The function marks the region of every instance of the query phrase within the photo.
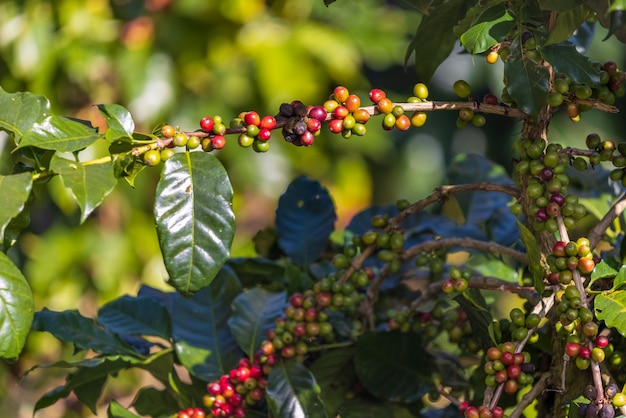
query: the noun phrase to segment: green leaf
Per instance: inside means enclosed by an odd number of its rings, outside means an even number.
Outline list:
[[[233,300],[241,291],[241,286],[237,278],[229,268],[225,267],[217,276],[213,283],[188,298],[183,297],[177,293],[169,293],[171,305],[170,315],[172,319],[172,336],[175,342],[175,349],[180,361],[193,375],[206,381],[216,380],[236,365],[241,356],[241,351],[229,329],[227,323],[232,314],[230,306]]]
[[[110,143],[120,138],[132,138],[133,133],[135,128],[135,124],[129,111],[121,105],[115,104],[99,104],[98,108],[105,119],[108,128],[105,133],[105,137]]]
[[[111,332],[98,326],[93,319],[87,318],[83,316],[76,310],[71,310],[60,312],[51,311],[46,308],[36,313],[32,325],[33,331],[42,331],[49,332],[62,341],[69,343],[74,343],[75,351],[91,349],[95,352],[107,355],[118,354],[138,357],[138,353],[121,340],[118,336]]]
[[[626,26],[626,14],[624,10],[618,9],[619,10],[610,11],[609,16],[610,17],[609,30],[603,41],[607,40],[614,34],[620,41],[624,42],[624,32],[623,30]]]
[[[486,51],[505,38],[515,23],[513,17],[509,13],[504,5],[499,5],[495,7],[488,8],[485,12],[481,14],[477,21],[472,22],[472,26],[459,37],[464,47],[472,54],[478,54]]]
[[[453,32],[453,28],[460,18],[464,16],[467,6],[467,2],[463,0],[452,0],[443,3],[430,10],[430,14],[423,17],[414,37],[409,46],[405,55],[405,65],[413,53],[415,53],[415,61],[416,71],[420,79],[425,81],[429,81],[437,68],[444,59],[450,54],[457,39]]]
[[[4,234],[3,241],[0,242],[1,247],[0,250],[5,252],[16,243],[18,237],[23,230],[27,228],[30,223],[30,214],[29,210],[24,210],[14,217],[5,228]],[[28,200],[27,205],[30,205],[34,197],[31,195]]]
[[[228,325],[237,342],[244,352],[251,358],[259,347],[261,342],[265,339],[265,331],[274,326],[274,320],[281,315],[286,305],[286,295],[284,292],[276,293],[269,292],[259,287],[256,287],[237,296],[233,302],[232,307],[232,314],[228,321]]]
[[[82,123],[66,117],[56,116],[48,116],[43,121],[35,123],[30,130],[25,133],[19,144],[19,148],[33,146],[42,149],[53,150],[61,152],[72,152],[81,150],[92,144],[101,137],[95,128],[89,127]]]
[[[504,74],[506,81],[506,87],[508,92],[517,105],[519,109],[536,119],[541,109],[546,106],[547,99],[550,87],[549,80],[549,73],[547,68],[528,58],[523,55],[519,47],[511,47],[511,57],[505,61]]]
[[[472,329],[472,337],[478,339],[485,350],[494,345],[498,345],[499,341],[495,341],[489,329],[492,322],[493,318],[488,309],[485,301],[479,290],[475,289],[468,289],[468,291],[462,293],[454,298],[466,312]]]
[[[617,272],[622,270],[621,266],[614,266],[606,260],[602,260],[601,262],[597,264],[591,274],[591,283],[592,283],[599,279],[615,277],[619,273]]]
[[[311,366],[310,369],[321,389],[321,397],[329,414],[336,417],[339,408],[346,400],[348,393],[353,390],[354,385],[357,381],[356,373],[353,362],[354,355],[356,350],[354,346],[346,348],[325,351]]]
[[[416,8],[419,12],[425,15],[429,15],[429,9],[433,2],[433,0],[405,0],[405,2],[411,5]]]
[[[626,10],[626,0],[612,0],[609,8],[608,11],[611,12],[619,10]]]
[[[613,288],[616,289],[623,286],[626,282],[626,266],[621,266],[621,267],[613,282]]]
[[[26,92],[8,93],[0,88],[0,130],[7,131],[17,145],[24,135],[34,124],[43,120],[51,114],[49,101],[44,96],[36,95]]]
[[[356,397],[346,402],[347,403],[341,408],[339,416],[342,418],[378,418],[382,417],[389,418],[413,418],[421,415],[416,415],[412,413],[408,409],[396,404],[392,403],[377,402],[360,397],[356,398]],[[432,416],[440,417],[440,414],[432,414]],[[458,408],[456,412],[455,418],[458,415]]]
[[[594,300],[594,309],[599,320],[604,320],[607,326],[614,328],[623,336],[626,337],[626,290],[615,290],[605,294],[597,295]]]
[[[285,267],[271,260],[260,257],[251,258],[247,257],[241,258],[232,258],[227,261],[227,266],[233,269],[244,287],[262,286],[276,284],[285,285]]]
[[[99,309],[97,321],[110,330],[118,334],[158,336],[167,340],[171,335],[171,327],[169,314],[165,308],[155,300],[150,298],[142,298],[132,297],[127,295],[110,302]]]
[[[548,39],[545,44],[546,45],[556,44],[568,40],[574,33],[587,19],[589,14],[589,10],[587,6],[581,4],[580,5],[557,14],[553,29],[550,32]]]
[[[357,350],[355,358],[355,366],[359,377],[364,387],[372,394],[381,399],[407,403],[416,402],[433,388],[432,378],[434,361],[432,357],[424,348],[424,344],[418,333],[382,332],[369,331],[360,336],[357,342]]]
[[[529,269],[533,277],[534,286],[537,292],[541,294],[545,288],[543,281],[545,275],[545,271],[541,265],[541,253],[536,240],[531,231],[518,220],[516,221],[520,230],[520,237],[523,244],[525,246],[529,264]]]
[[[32,292],[25,278],[5,253],[0,252],[0,357],[14,362],[21,352],[30,329],[34,313],[34,302]]]
[[[180,406],[172,395],[171,391],[165,390],[160,390],[153,387],[144,387],[139,392],[133,404],[133,406],[141,416],[149,416],[154,417],[171,416],[180,409]]]
[[[490,254],[475,253],[471,255],[466,264],[467,267],[476,272],[484,276],[494,277],[512,283],[519,283],[519,275],[517,270],[498,258]]]
[[[579,53],[571,42],[565,42],[555,45],[548,45],[541,48],[541,56],[552,65],[556,71],[564,73],[571,77],[574,82],[581,83],[594,87],[599,85],[599,72],[593,67],[589,58]]]
[[[109,405],[107,412],[107,418],[141,418],[140,416],[135,414],[131,412],[116,401],[112,400]]]
[[[310,371],[305,366],[298,362],[291,360],[287,361],[281,360],[272,369],[268,377],[268,382],[266,390],[266,397],[268,404],[273,416],[277,418],[307,417],[309,418],[328,417],[319,395],[320,389]]]
[[[113,168],[111,163],[86,165],[60,157],[56,153],[52,159],[50,166],[51,170],[58,174],[63,182],[64,186],[68,188],[71,192],[81,209],[81,213],[80,222],[83,223],[92,212],[101,204],[104,199],[114,188],[117,182],[113,174]]]
[[[565,12],[572,9],[577,7],[582,4],[583,4],[583,0],[540,0],[539,3],[540,8],[544,10],[556,11],[561,12]]]
[[[0,196],[2,196],[2,205],[0,205],[0,242],[5,242],[5,232],[7,227],[11,222],[15,218],[24,210],[28,201],[32,188],[32,177],[30,173],[26,172],[23,173],[5,176],[0,176]]]
[[[234,234],[235,224],[232,202],[233,193],[230,181],[222,164],[212,155],[202,152],[178,153],[167,161],[158,184],[154,211],[156,220],[158,237],[167,270],[170,276],[170,283],[178,290],[185,293],[194,292],[210,284],[227,259]]]

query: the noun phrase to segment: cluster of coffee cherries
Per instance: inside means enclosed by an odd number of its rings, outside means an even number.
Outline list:
[[[438,249],[430,252],[424,252],[417,255],[414,260],[416,266],[420,268],[427,268],[429,275],[431,281],[437,281],[442,280],[445,269],[445,263],[447,255],[447,249]],[[463,278],[463,271],[461,275]],[[461,283],[458,284],[462,286]],[[467,273],[465,273],[466,277]]]
[[[469,405],[469,402],[463,402],[460,407],[461,412],[465,418],[504,418],[504,411],[501,407],[497,406],[490,410],[489,407],[483,405],[478,407]]]
[[[182,410],[177,413],[176,418],[203,418],[207,417],[205,412],[202,408],[196,407],[190,407],[183,410]]]
[[[540,138],[532,139],[527,138],[520,141],[520,159],[516,165],[516,173],[520,176],[530,176],[526,188],[526,196],[532,203],[529,208],[529,215],[533,217],[533,226],[536,231],[547,231],[553,233],[558,230],[557,216],[562,216],[565,227],[570,230],[576,226],[576,221],[584,217],[587,213],[585,206],[580,204],[576,195],[568,193],[569,178],[565,172],[570,162],[569,157],[562,153],[562,145],[552,143],[547,146],[544,140]],[[522,206],[519,202],[511,206],[512,213],[519,215],[522,211]]]
[[[405,244],[405,239],[404,235],[400,229],[391,230],[387,230],[388,222],[388,215],[376,215],[372,217],[371,222],[372,229],[367,230],[363,234],[353,236],[352,242],[352,246],[347,247],[354,255],[358,249],[363,249],[369,246],[376,246],[377,251],[376,256],[382,262],[388,264],[389,273],[397,273],[401,267],[401,261],[400,256]],[[338,268],[344,268],[345,263],[338,264],[336,261],[341,261],[344,257],[338,256],[339,260],[335,260],[335,266]]]
[[[550,273],[547,278],[548,282],[554,285],[558,284],[569,285],[573,278],[573,271],[577,270],[583,274],[588,274],[592,272],[595,267],[595,263],[594,256],[591,250],[589,240],[585,237],[581,237],[574,241],[565,242],[563,241],[558,241],[553,244],[552,253],[547,258],[547,262],[550,268]]]
[[[451,266],[448,272],[449,278],[442,281],[442,291],[449,294],[455,292],[461,292],[465,291],[468,287],[469,283],[468,282],[472,275],[472,271],[469,269],[462,269],[456,266]]]
[[[465,128],[470,123],[477,127],[481,127],[485,125],[486,121],[485,115],[479,112],[475,112],[471,107],[462,107],[459,111],[459,117],[457,118],[456,125],[459,128]],[[469,98],[471,93],[471,87],[467,81],[461,79],[454,82],[453,87],[455,94],[461,98]],[[484,97],[483,102],[487,104],[499,104],[496,96],[490,93]]]
[[[145,165],[152,166],[158,165],[161,161],[165,161],[171,157],[175,152],[173,148],[176,147],[186,147],[186,149],[191,150],[199,147],[202,144],[200,138],[194,136],[190,137],[181,131],[171,125],[163,125],[160,130],[161,138],[163,138],[163,144],[164,146],[157,149],[151,149],[143,153],[143,161]]]
[[[327,111],[321,106],[308,107],[298,100],[293,102],[280,104],[279,112],[276,116],[276,121],[283,125],[282,130],[283,138],[288,142],[298,146],[312,146],[315,136],[319,135],[322,123],[327,119]]]
[[[615,409],[620,407],[626,405],[626,394],[620,392],[618,386],[612,382],[604,389],[604,400],[602,396],[598,396],[598,392],[595,386],[591,385],[587,385],[583,391],[583,396],[591,402],[587,403],[583,403],[579,405],[577,412],[580,417],[589,418],[613,418],[615,415]]]
[[[410,117],[405,113],[404,108],[400,105],[394,103],[391,99],[387,97],[385,91],[378,89],[372,89],[369,94],[369,98],[376,106],[377,111],[383,115],[382,126],[385,130],[392,130],[395,128],[401,131],[408,130],[411,126],[416,127],[420,127],[425,124],[427,117],[426,113],[422,111],[416,111],[412,113]],[[407,103],[420,103],[427,100],[429,92],[427,86],[422,83],[416,83],[413,89],[414,95],[407,99]]]
[[[508,341],[488,349],[485,356],[485,363],[483,367],[486,374],[485,382],[487,386],[494,387],[498,385],[502,385],[505,392],[509,394],[515,394],[519,388],[533,383],[534,379],[535,366],[531,361],[530,354],[526,352],[516,352],[516,342]]]
[[[525,314],[523,310],[519,308],[512,308],[509,314],[510,322],[508,328],[512,341],[522,341],[526,339],[529,333],[539,325],[541,317],[535,313]],[[537,339],[538,335],[534,332],[531,337]],[[528,342],[534,342],[533,338]]]
[[[391,309],[387,311],[387,325],[389,329],[398,329],[403,332],[407,332],[412,331],[419,332],[427,338],[434,339],[443,333],[447,334],[449,342],[457,343],[462,351],[470,353],[477,353],[480,349],[480,345],[473,334],[472,328],[465,310],[459,306],[449,306],[443,301],[437,301],[431,310],[418,312],[412,311],[405,307],[399,310]]]

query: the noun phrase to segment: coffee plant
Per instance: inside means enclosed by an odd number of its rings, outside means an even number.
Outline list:
[[[424,15],[408,50],[422,81],[407,87],[406,97],[391,97],[379,87],[361,96],[340,85],[314,105],[293,100],[267,116],[250,109],[234,116],[206,115],[195,128],[164,124],[147,133],[137,133],[131,112],[117,104],[97,105],[108,127],[102,134],[90,122],[56,115],[45,97],[26,92],[0,92],[0,128],[12,139],[13,172],[0,175],[0,237],[1,325],[0,353],[8,362],[18,360],[29,332],[47,332],[89,355],[37,366],[25,374],[41,368],[67,369],[65,383],[42,395],[35,407],[36,412],[72,394],[95,414],[107,380],[128,369],[147,370],[161,386],[141,387],[130,405],[111,400],[107,410],[110,417],[410,417],[612,417],[626,413],[626,307],[623,232],[624,189],[626,185],[626,142],[582,131],[575,147],[561,145],[559,135],[548,131],[553,116],[564,113],[575,124],[588,112],[618,113],[614,103],[626,93],[626,76],[613,61],[594,62],[587,58],[580,31],[599,25],[623,42],[626,3],[583,0],[409,1]],[[448,183],[417,201],[409,196],[387,206],[373,206],[357,214],[343,231],[335,231],[336,209],[328,189],[304,175],[293,180],[277,202],[275,223],[254,237],[255,257],[231,258],[230,249],[235,232],[232,185],[218,157],[224,147],[248,148],[258,153],[271,152],[271,143],[284,140],[307,152],[325,130],[349,140],[367,141],[367,130],[417,130],[436,111],[451,111],[458,128],[486,125],[493,116],[521,121],[512,173],[476,154],[457,155],[448,171]],[[34,297],[24,274],[8,254],[29,224],[29,209],[50,177],[58,176],[74,196],[85,222],[122,178],[132,186],[143,170],[161,170],[155,193],[154,219],[172,293],[143,286],[135,296],[125,295],[101,306],[93,319],[74,311],[34,310]],[[458,40],[466,52],[491,64],[503,61],[503,90],[477,98],[466,80],[451,81],[449,87],[459,98],[453,102],[430,97],[427,81]],[[109,146],[106,156],[85,160],[81,151],[103,141]],[[508,314],[499,316],[493,304],[507,296]],[[444,209],[453,203],[458,209],[456,215]],[[586,187],[601,197],[589,199]]]

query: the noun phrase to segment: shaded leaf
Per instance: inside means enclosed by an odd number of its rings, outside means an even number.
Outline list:
[[[286,294],[283,292],[277,293],[273,292],[269,292],[259,287],[256,287],[237,296],[232,303],[232,314],[228,321],[228,325],[237,342],[244,352],[251,358],[259,347],[261,342],[266,338],[265,335],[266,330],[274,326],[274,320],[282,314],[286,304]]]
[[[313,374],[321,390],[321,397],[328,412],[331,416],[336,416],[339,408],[346,400],[346,396],[354,387],[356,380],[356,372],[354,367],[353,360],[356,349],[353,346],[348,348],[329,350],[325,352],[310,366],[310,370]]]
[[[454,298],[464,310],[467,314],[472,330],[472,337],[477,339],[485,350],[494,345],[496,345],[500,342],[493,340],[493,336],[489,329],[492,323],[493,318],[480,291],[476,289],[469,289]]]
[[[606,294],[597,295],[594,300],[594,308],[597,318],[605,321],[607,326],[614,328],[623,336],[626,337],[626,309],[626,290],[620,290],[622,289],[612,291]]]
[[[277,418],[284,418],[305,417],[309,418],[328,417],[319,395],[320,389],[311,373],[305,366],[298,362],[293,360],[287,361],[281,360],[272,369],[268,377],[268,382],[266,390],[266,397],[268,404],[273,416]]]
[[[520,234],[521,240],[525,247],[529,265],[527,265],[533,277],[533,282],[536,290],[540,295],[543,291],[545,286],[543,280],[545,275],[545,271],[541,265],[541,253],[535,237],[530,230],[517,219],[516,221],[519,229],[520,229]]]
[[[250,258],[247,257],[243,258],[232,258],[227,261],[227,265],[235,271],[243,287],[251,287],[276,283],[284,284],[285,278],[285,268],[272,260],[260,257]]]
[[[70,118],[58,116],[48,116],[43,120],[34,124],[31,129],[26,132],[19,143],[19,147],[33,146],[42,149],[53,150],[63,152],[72,152],[81,150],[92,144],[101,137],[95,128],[87,126]]]
[[[169,293],[171,308],[170,315],[172,319],[172,336],[175,342],[176,352],[182,364],[195,376],[206,381],[210,381],[218,378],[235,366],[241,356],[241,351],[226,323],[232,314],[230,306],[232,301],[241,291],[241,285],[231,269],[225,267],[219,273],[211,285],[204,288],[189,298],[185,298],[177,293]]]
[[[112,142],[120,138],[132,138],[135,126],[134,122],[130,113],[127,109],[120,105],[116,104],[99,104],[98,109],[105,119],[108,128],[105,133],[105,137],[108,141]]]
[[[158,236],[166,267],[170,277],[170,283],[178,290],[185,293],[194,292],[210,284],[225,262],[229,254],[235,228],[235,223],[232,202],[233,191],[227,174],[222,164],[212,155],[202,152],[178,153],[168,160],[157,187],[157,195],[154,208]]]
[[[509,94],[521,110],[536,119],[541,109],[546,106],[547,99],[550,87],[548,69],[522,54],[521,48],[515,47],[511,47],[511,57],[505,61],[504,70],[504,74],[506,81],[506,87]]]
[[[582,4],[583,4],[583,0],[539,0],[539,6],[544,10],[556,11],[561,12],[565,12],[572,9],[577,7]]]
[[[0,252],[0,357],[10,361],[15,361],[21,352],[33,321],[34,305],[33,294],[24,276],[8,257],[5,253]]]
[[[433,0],[405,0],[405,2],[411,5],[416,8],[419,12],[425,15],[429,14],[429,9],[433,2]]]
[[[304,176],[300,176],[291,182],[284,194],[280,197],[276,211],[276,230],[279,236],[278,244],[282,251],[296,263],[302,265],[307,264],[317,259],[327,245],[329,236],[333,232],[336,219],[335,208],[328,191],[319,183]]]
[[[169,390],[160,390],[153,387],[144,387],[139,391],[133,404],[133,406],[141,416],[150,416],[154,417],[169,416],[177,412],[181,408]]]
[[[3,196],[2,201],[2,205],[0,205],[0,242],[5,242],[5,232],[7,227],[11,222],[15,218],[23,211],[24,211],[32,189],[32,175],[27,172],[5,176],[0,176],[0,196]]]
[[[60,157],[56,153],[51,160],[50,169],[59,175],[65,187],[69,188],[71,192],[81,209],[80,223],[84,222],[91,213],[101,204],[104,199],[115,187],[117,181],[113,174],[112,163],[86,165]]]
[[[144,335],[157,336],[165,339],[169,339],[171,335],[171,327],[169,314],[165,308],[154,299],[133,297],[126,295],[108,303],[99,309],[97,321],[108,329],[118,334],[137,335]]]
[[[6,131],[13,139],[16,144],[19,144],[23,136],[34,124],[43,120],[51,114],[49,101],[43,96],[37,95],[27,92],[8,93],[0,88],[0,130]]]
[[[382,417],[389,418],[412,418],[417,417],[410,410],[394,403],[376,402],[362,398],[353,398],[347,402],[340,410],[340,418],[378,418]],[[456,417],[458,417],[458,406],[456,409]],[[420,413],[419,418],[425,418]]]
[[[613,34],[624,43],[624,35],[623,30],[626,26],[626,12],[621,9],[618,10],[614,10],[609,12],[610,19],[609,30],[607,34],[603,40],[609,39]]]
[[[496,7],[491,7],[485,10],[477,19],[473,20],[469,29],[460,35],[460,40],[465,48],[472,54],[478,54],[486,51],[506,37],[509,32],[515,23],[513,18],[508,12],[505,5],[498,4]]]
[[[355,366],[359,377],[364,387],[371,393],[381,399],[407,403],[418,401],[425,394],[433,389],[432,376],[434,362],[432,356],[425,350],[419,334],[413,333],[387,332],[373,332],[369,331],[360,336],[357,342],[357,349],[355,357]]]
[[[550,32],[548,39],[545,44],[546,45],[556,44],[568,40],[574,33],[586,20],[588,18],[589,10],[587,6],[581,4],[581,5],[575,7],[557,14],[555,23],[553,28]],[[543,47],[542,49],[542,56],[543,54]]]
[[[561,72],[567,74],[574,82],[586,84],[590,86],[599,86],[599,71],[593,67],[589,58],[579,53],[571,42],[565,42],[560,44],[544,46],[541,50],[541,54],[545,60],[551,64],[557,72]]]

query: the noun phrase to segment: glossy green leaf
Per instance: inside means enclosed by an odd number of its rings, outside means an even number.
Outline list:
[[[20,148],[28,146],[33,146],[42,149],[53,150],[61,152],[71,152],[81,150],[92,144],[101,137],[95,128],[89,127],[82,123],[70,118],[58,116],[49,116],[42,121],[34,124],[31,129],[24,134],[19,144]]]
[[[444,59],[450,54],[457,39],[453,32],[453,27],[464,14],[468,5],[466,1],[462,0],[452,0],[443,3],[431,9],[429,15],[423,17],[414,37],[409,46],[405,55],[405,65],[413,53],[415,56],[415,61],[416,71],[420,79],[424,81],[429,81],[437,68]]]
[[[580,5],[562,12],[561,12],[556,15],[556,20],[553,28],[550,32],[548,39],[545,44],[546,45],[556,44],[568,40],[580,26],[582,24],[586,21],[589,11],[588,7],[584,5]]]
[[[34,307],[33,294],[24,276],[8,257],[5,253],[0,252],[0,357],[10,361],[15,361],[21,352],[33,321]]]
[[[544,46],[541,50],[542,57],[551,64],[557,72],[561,72],[567,74],[574,82],[586,84],[594,87],[599,85],[599,72],[593,67],[589,58],[579,53],[571,42],[565,42],[560,44]]]
[[[475,253],[477,254],[472,254],[466,264],[468,268],[484,276],[493,277],[512,283],[519,284],[519,275],[517,270],[503,261],[501,258],[494,257],[493,255],[489,254]]]
[[[227,259],[234,234],[235,224],[232,202],[233,191],[227,174],[222,164],[212,155],[202,152],[178,153],[167,161],[158,184],[154,210],[159,241],[171,284],[178,290],[185,293],[194,292],[210,284]]]
[[[80,219],[81,223],[85,221],[90,214],[101,204],[104,199],[114,188],[117,182],[113,174],[113,168],[111,163],[86,165],[60,157],[56,154],[52,157],[50,169],[59,175],[64,184],[71,192],[81,209],[81,215]]]
[[[536,119],[541,109],[546,106],[547,99],[550,87],[549,80],[549,73],[547,68],[526,57],[521,53],[520,48],[511,47],[511,57],[506,60],[504,68],[504,76],[507,81],[506,87],[509,94],[517,105],[519,109]]]
[[[46,308],[35,313],[32,329],[35,331],[44,331],[52,334],[61,341],[74,344],[75,351],[84,350],[92,350],[95,352],[109,355],[114,354],[133,356],[139,357],[136,351],[130,347],[115,334],[98,326],[93,319],[84,317],[76,310],[71,310],[60,312],[52,311]]]
[[[259,347],[261,342],[265,339],[265,331],[274,326],[274,320],[281,315],[286,305],[286,294],[283,292],[277,293],[273,292],[269,292],[260,287],[256,287],[243,293],[236,297],[232,304],[232,315],[228,320],[228,325],[237,342],[244,352],[251,358]]]
[[[229,268],[225,267],[220,272],[211,285],[204,288],[189,298],[185,298],[177,293],[169,293],[170,313],[172,320],[172,336],[175,342],[175,350],[182,364],[195,376],[207,381],[217,379],[234,367],[241,356],[241,351],[229,329],[227,322],[232,315],[230,306],[233,300],[241,291],[241,286],[237,278]]]
[[[599,320],[604,320],[607,326],[614,328],[623,336],[626,337],[626,290],[620,289],[609,292],[609,293],[597,295],[594,300],[594,308],[596,315]]]
[[[595,267],[590,276],[591,279],[591,283],[604,278],[611,278],[616,276],[619,272],[623,270],[622,266],[615,266],[607,260],[602,260],[601,262],[595,265]],[[614,287],[616,286],[614,282]]]
[[[277,418],[284,418],[305,417],[309,418],[328,417],[323,404],[320,398],[320,389],[310,371],[302,364],[296,361],[292,360],[287,361],[281,360],[272,369],[268,377],[268,382],[266,390],[266,397],[268,404],[273,416]]]
[[[166,416],[173,416],[180,408],[180,406],[169,390],[162,390],[152,387],[144,387],[139,391],[133,404],[134,407],[141,416],[161,417]]]
[[[424,348],[424,344],[418,333],[382,332],[369,331],[360,336],[357,342],[357,349],[355,357],[355,366],[360,380],[365,388],[371,393],[381,399],[407,403],[416,402],[426,393],[433,388],[432,377],[434,370],[434,361],[432,357]]]
[[[105,119],[108,128],[105,133],[105,137],[108,141],[112,142],[120,138],[132,138],[133,133],[135,128],[135,124],[129,111],[121,105],[115,104],[99,104],[98,108]]]
[[[108,329],[118,334],[135,335],[142,335],[157,336],[165,339],[169,339],[171,335],[171,327],[169,314],[165,308],[155,300],[150,298],[139,298],[126,295],[108,303],[99,309],[98,314],[97,321]]]
[[[11,247],[16,243],[18,237],[23,230],[27,228],[30,223],[30,211],[26,209],[18,214],[15,218],[11,219],[5,228],[4,233],[3,239],[0,243],[0,251],[6,252]],[[28,205],[33,200],[33,196],[31,195],[27,203]]]
[[[491,323],[492,325],[493,318],[480,291],[476,289],[469,289],[454,298],[464,310],[467,314],[472,330],[472,337],[477,339],[485,350],[494,345],[500,342],[493,340],[493,336],[489,330]]]
[[[0,242],[5,241],[5,232],[7,227],[11,221],[24,211],[32,189],[32,175],[27,172],[5,176],[0,176],[0,196],[2,196],[2,203],[0,206]]]
[[[519,226],[521,240],[526,249],[529,265],[529,269],[533,277],[534,286],[538,293],[542,293],[545,286],[543,280],[545,275],[545,271],[541,266],[541,253],[535,237],[529,229],[518,220],[517,219],[518,228]]]
[[[140,416],[133,413],[126,408],[120,404],[116,400],[112,400],[109,405],[107,412],[107,418],[141,418]]]
[[[544,10],[548,10],[552,11],[565,12],[574,8],[575,8],[584,3],[584,0],[539,0],[539,6]]]
[[[34,124],[43,120],[51,114],[49,101],[45,97],[26,92],[8,93],[0,88],[0,130],[4,130],[12,137],[17,145],[24,135]]]
[[[489,8],[479,16],[478,20],[472,22],[472,26],[465,32],[461,34],[460,39],[464,47],[472,54],[477,54],[485,52],[506,37],[509,32],[515,23],[513,18],[509,13],[504,6],[498,5],[498,6]]]

